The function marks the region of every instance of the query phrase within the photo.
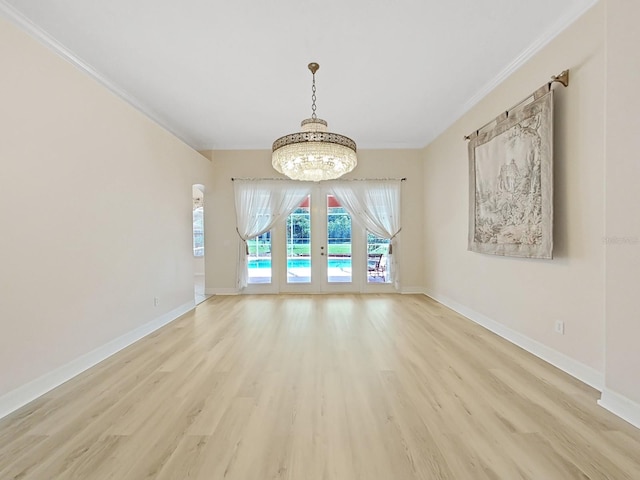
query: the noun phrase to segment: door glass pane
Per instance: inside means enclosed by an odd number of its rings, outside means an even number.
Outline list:
[[[204,257],[204,239],[203,216],[203,208],[202,204],[197,205],[196,200],[194,198],[193,219],[193,255],[196,257]]]
[[[390,241],[387,239],[380,238],[369,232],[367,232],[367,250],[368,254],[367,263],[367,271],[368,269],[367,280],[368,283],[390,283],[388,255]]]
[[[310,197],[308,197],[287,217],[287,283],[311,283],[311,229],[310,206]]]
[[[327,279],[329,283],[348,282],[352,282],[352,261],[351,248],[352,244],[351,223],[351,218],[335,197],[331,195],[327,195],[327,243],[328,255],[326,256],[327,266]]]
[[[249,251],[248,264],[248,284],[258,284],[271,283],[272,279],[271,256],[271,230],[253,239],[247,241]]]

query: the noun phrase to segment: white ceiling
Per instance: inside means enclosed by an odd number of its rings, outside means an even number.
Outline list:
[[[297,131],[301,120],[311,115],[311,75],[306,65],[313,60],[321,66],[316,76],[318,116],[328,121],[330,130],[352,137],[360,148],[417,148],[426,145],[525,60],[597,1],[594,0],[145,0],[0,0],[0,11],[46,41],[196,149],[268,149],[277,137]]]

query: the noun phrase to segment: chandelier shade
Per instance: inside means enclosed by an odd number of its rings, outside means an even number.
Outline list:
[[[319,181],[336,179],[353,170],[357,164],[356,143],[351,139],[345,136],[327,131],[327,122],[316,117],[315,73],[320,66],[312,62],[309,67],[313,75],[312,98],[312,117],[301,122],[301,131],[278,138],[273,144],[272,153],[272,165],[274,169],[292,179],[303,181]]]

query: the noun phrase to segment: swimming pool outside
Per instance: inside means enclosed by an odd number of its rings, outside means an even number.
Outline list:
[[[348,257],[328,257],[327,274],[327,279],[329,283],[348,283],[352,282],[352,258]],[[308,257],[296,258],[289,257],[287,261],[286,276],[286,283],[311,283],[311,262]],[[270,258],[257,258],[253,257],[248,259],[248,275],[250,284],[264,284],[271,283],[272,279],[272,263]],[[389,283],[389,276],[375,275],[368,271],[367,278],[367,283]]]
[[[328,262],[328,268],[352,268],[352,262],[351,258],[333,258],[329,257]],[[309,258],[288,258],[287,263],[287,268],[310,268],[311,262]],[[248,262],[248,269],[263,268],[271,269],[271,259],[250,259]]]

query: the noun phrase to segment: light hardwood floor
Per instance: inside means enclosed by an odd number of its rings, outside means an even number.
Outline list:
[[[111,479],[120,480],[161,479],[307,480],[514,479],[554,480],[581,479],[640,480],[640,432],[595,404],[599,393],[426,297],[410,295],[216,296],[199,305],[197,309],[4,419],[0,421],[0,479]]]

